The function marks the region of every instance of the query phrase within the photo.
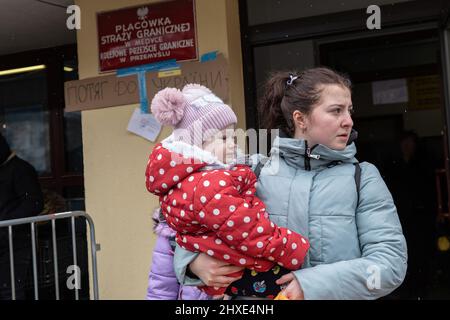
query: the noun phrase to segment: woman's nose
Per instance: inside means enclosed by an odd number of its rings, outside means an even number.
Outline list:
[[[347,113],[344,119],[343,118],[342,126],[345,127],[353,127],[353,121],[350,113]]]

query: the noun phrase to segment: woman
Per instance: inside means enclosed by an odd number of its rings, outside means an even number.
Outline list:
[[[310,240],[311,248],[302,268],[279,278],[278,283],[288,284],[283,293],[290,299],[375,299],[389,294],[402,283],[407,269],[407,248],[393,200],[376,167],[366,162],[359,164],[361,171],[360,184],[358,192],[355,180],[356,147],[351,138],[353,123],[351,116],[353,109],[351,98],[351,84],[348,79],[327,68],[312,68],[296,74],[276,73],[268,80],[260,111],[265,116],[266,129],[280,129],[281,133],[274,141],[269,160],[262,169],[259,177],[257,194],[266,204],[271,220],[281,226],[287,227],[306,236]],[[197,285],[201,283],[216,286],[227,286],[236,279],[225,276],[238,268],[203,254],[194,254],[177,247],[175,254],[175,271],[180,282],[186,285]]]

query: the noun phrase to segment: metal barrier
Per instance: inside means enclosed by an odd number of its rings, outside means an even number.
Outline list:
[[[33,267],[34,291],[35,300],[39,300],[36,249],[36,238],[35,223],[40,222],[51,221],[52,227],[53,258],[54,262],[55,290],[56,301],[60,299],[60,294],[58,268],[58,254],[56,236],[55,220],[71,218],[71,223],[73,255],[73,264],[77,267],[76,237],[75,228],[75,217],[84,217],[89,225],[92,266],[93,290],[94,300],[99,300],[97,270],[97,262],[96,258],[97,246],[95,239],[95,232],[93,220],[85,211],[72,211],[48,215],[2,221],[0,221],[0,228],[8,228],[10,262],[11,282],[12,300],[16,300],[15,277],[14,267],[13,232],[12,227],[19,225],[30,224],[31,228],[32,255]],[[79,300],[78,288],[75,288],[75,299]]]

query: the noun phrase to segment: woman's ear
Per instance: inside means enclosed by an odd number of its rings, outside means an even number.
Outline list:
[[[295,110],[292,115],[295,126],[297,128],[301,129],[302,131],[306,131],[307,127],[307,122],[306,115],[300,111],[299,110]]]

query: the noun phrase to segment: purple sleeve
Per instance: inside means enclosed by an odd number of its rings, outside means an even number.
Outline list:
[[[161,235],[158,235],[155,247],[153,253],[151,269],[149,275],[149,282],[147,292],[146,300],[178,300],[179,285],[174,271],[173,260],[173,251],[170,245],[168,238]]]

